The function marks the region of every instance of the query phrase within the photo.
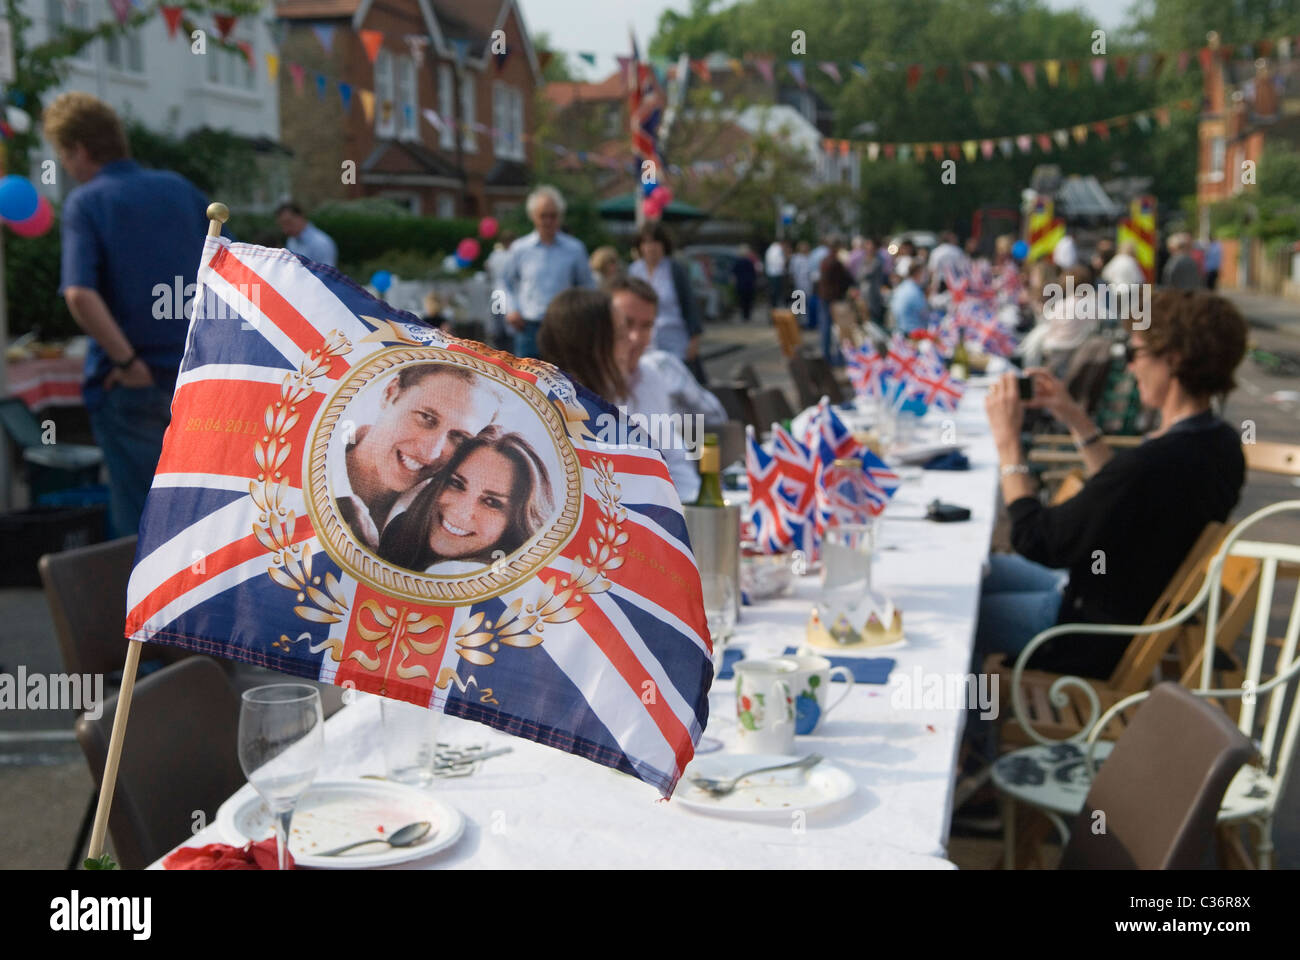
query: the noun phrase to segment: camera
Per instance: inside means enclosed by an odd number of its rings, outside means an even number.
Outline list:
[[[1032,400],[1034,397],[1034,379],[1030,376],[1022,376],[1017,379],[1018,384],[1019,398],[1023,401]]]

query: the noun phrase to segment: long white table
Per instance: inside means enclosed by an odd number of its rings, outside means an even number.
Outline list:
[[[512,746],[511,753],[487,760],[472,777],[436,781],[431,790],[466,815],[466,834],[449,850],[404,865],[406,869],[568,867],[697,868],[813,867],[952,868],[945,858],[959,744],[966,714],[957,706],[894,708],[890,699],[899,676],[968,674],[981,575],[995,517],[997,461],[983,412],[983,389],[971,387],[953,421],[973,469],[961,472],[927,471],[903,485],[883,517],[873,574],[876,585],[903,609],[906,645],[879,655],[897,660],[890,685],[857,685],[816,735],[799,738],[799,753],[817,751],[852,774],[858,793],[832,808],[808,813],[799,830],[792,822],[753,822],[697,813],[674,801],[660,803],[652,787],[588,761],[449,716],[442,719],[439,740]],[[384,772],[378,700],[363,694],[325,723],[326,755],[318,780],[347,779]],[[804,577],[792,596],[745,607],[733,641],[752,658],[802,644],[807,617],[819,589],[816,577]],[[708,731],[732,747],[735,733],[733,683],[721,680],[712,702],[722,719]],[[940,524],[918,519],[924,504],[937,497],[972,509],[969,522]],[[223,841],[214,823],[182,844],[188,846]]]

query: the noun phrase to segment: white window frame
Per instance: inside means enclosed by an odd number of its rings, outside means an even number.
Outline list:
[[[495,81],[493,87],[493,136],[495,157],[523,161],[524,157],[523,142],[523,99],[521,91],[500,81]]]
[[[117,72],[133,76],[144,76],[146,71],[141,31],[139,27],[110,34],[105,38],[105,61],[108,67]]]
[[[417,142],[420,138],[420,114],[418,94],[418,76],[413,57],[409,55],[395,57],[396,63],[396,122],[399,132],[399,139]]]
[[[382,48],[377,52],[374,64],[375,122],[375,132],[377,137],[392,138],[396,136],[397,126],[397,109],[395,85],[394,55],[388,50]],[[389,105],[386,121],[384,106],[386,101]]]
[[[463,128],[461,144],[463,150],[467,153],[477,153],[477,135],[473,125],[477,122],[477,89],[472,77],[466,72],[462,72],[460,78],[460,111]]]
[[[440,147],[446,150],[454,150],[456,143],[455,138],[456,120],[453,73],[451,65],[447,63],[440,63],[438,69],[438,111],[443,124],[440,134]]]
[[[59,29],[64,26],[69,26],[75,29],[90,30],[91,26],[87,0],[47,0],[46,5],[47,27],[47,39],[52,40]],[[83,46],[76,54],[68,57],[68,63],[76,65],[93,65],[94,41]],[[70,6],[72,15],[68,16]]]
[[[456,199],[453,194],[446,192],[441,192],[437,194],[436,205],[436,217],[444,219],[456,217]]]
[[[256,76],[249,61],[239,49],[230,49],[214,44],[206,54],[208,58],[206,81],[209,86],[228,91],[233,90],[251,94],[257,92]],[[235,37],[235,42],[252,42],[246,37]]]

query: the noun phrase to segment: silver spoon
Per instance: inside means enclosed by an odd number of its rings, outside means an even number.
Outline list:
[[[318,854],[316,856],[335,856],[357,847],[373,843],[385,843],[394,848],[398,848],[412,846],[425,838],[433,828],[429,821],[422,821],[409,824],[401,828],[388,837],[379,837],[360,841]]]
[[[742,780],[759,773],[790,769],[809,769],[822,761],[823,757],[815,753],[797,761],[775,766],[759,768],[730,779],[718,779],[702,777],[695,777],[690,780],[691,784],[707,792],[715,798],[721,798],[733,792]]]

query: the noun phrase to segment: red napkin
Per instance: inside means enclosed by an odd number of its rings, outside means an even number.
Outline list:
[[[179,849],[163,858],[163,868],[169,870],[278,870],[278,855],[275,837],[238,848],[219,843],[196,847],[185,847]],[[288,869],[295,869],[292,853],[287,853],[287,865]]]

